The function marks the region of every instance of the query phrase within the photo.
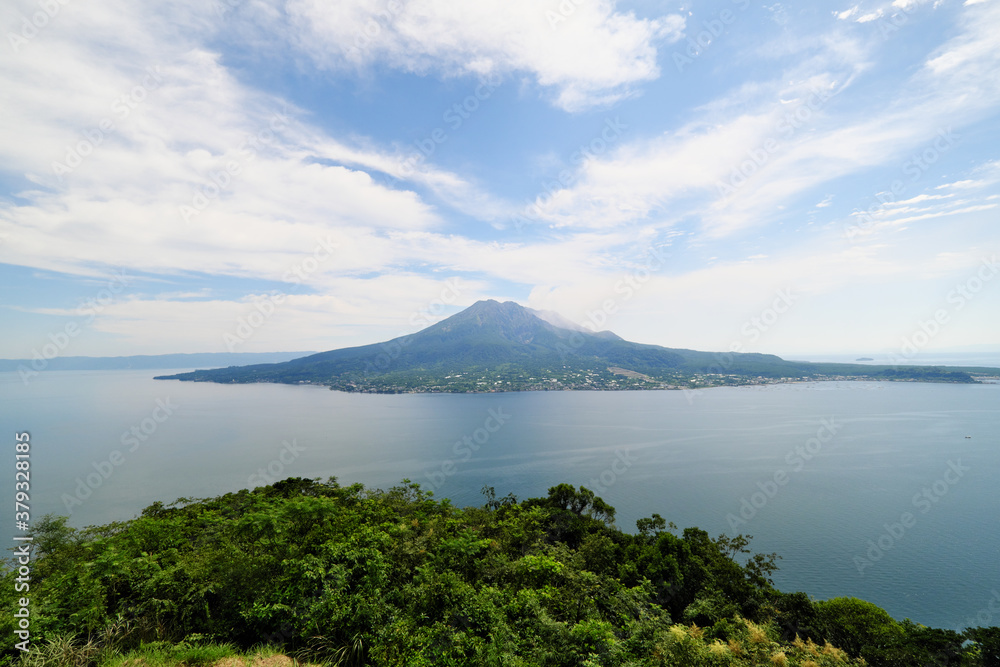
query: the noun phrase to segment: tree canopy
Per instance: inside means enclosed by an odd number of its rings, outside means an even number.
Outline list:
[[[133,520],[76,530],[63,517],[48,517],[34,526],[36,550],[30,594],[32,654],[15,650],[15,570],[5,570],[0,619],[4,665],[30,660],[63,641],[96,647],[90,664],[101,664],[101,657],[163,642],[195,644],[228,643],[245,649],[267,644],[304,659],[337,664],[410,665],[861,665],[995,665],[1000,632],[996,628],[957,633],[897,621],[871,603],[845,597],[816,603],[801,593],[781,593],[770,582],[777,556],[750,553],[748,536],[712,538],[699,528],[678,531],[658,514],[638,521],[634,535],[614,526],[615,510],[587,488],[559,483],[544,497],[519,501],[485,486],[483,507],[458,508],[407,480],[388,491],[292,477],[276,484],[207,499],[152,504]]]

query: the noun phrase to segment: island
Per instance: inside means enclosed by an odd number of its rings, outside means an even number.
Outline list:
[[[560,390],[675,390],[822,380],[874,380],[975,383],[1000,373],[996,368],[901,365],[869,365],[791,361],[766,353],[706,352],[630,342],[609,331],[593,331],[570,322],[555,313],[530,309],[513,302],[483,300],[448,318],[417,332],[381,343],[333,350],[279,363],[240,366],[159,376],[155,379],[231,383],[275,383],[320,385],[346,392],[384,393],[485,392]]]

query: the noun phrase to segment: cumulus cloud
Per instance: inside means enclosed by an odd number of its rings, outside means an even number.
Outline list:
[[[959,18],[960,31],[932,54],[923,68],[894,88],[892,97],[879,108],[856,113],[840,97],[850,97],[850,85],[866,73],[871,54],[845,35],[830,35],[799,47],[811,57],[772,80],[745,86],[702,110],[701,118],[659,137],[626,138],[616,150],[582,163],[576,183],[538,202],[547,221],[560,227],[610,227],[656,219],[664,223],[696,215],[710,236],[727,236],[772,219],[775,212],[799,195],[848,174],[880,164],[905,161],[910,153],[934,147],[944,133],[953,146],[962,123],[974,123],[1000,103],[1000,53],[995,48],[995,31],[1000,28],[1000,5],[967,12]]]
[[[555,105],[573,111],[615,101],[634,92],[637,85],[657,78],[660,73],[657,63],[657,44],[680,40],[685,24],[684,17],[674,14],[653,18],[638,18],[631,12],[620,12],[610,0],[543,2],[532,0],[483,0],[479,2],[452,2],[445,0],[416,0],[381,3],[359,0],[331,3],[320,0],[289,0],[286,7],[300,48],[324,68],[339,69],[384,64],[408,72],[474,76],[529,74],[542,89],[551,90]]]
[[[280,280],[286,267],[322,239],[335,238],[344,248],[364,249],[369,255],[346,255],[337,262],[338,271],[369,271],[379,266],[388,237],[395,232],[434,229],[442,224],[438,213],[403,182],[394,188],[373,179],[369,170],[391,171],[400,160],[390,153],[353,148],[303,123],[300,110],[285,101],[242,85],[213,53],[191,38],[173,34],[177,26],[146,20],[146,9],[127,4],[104,3],[84,11],[68,4],[44,31],[0,64],[0,89],[18,92],[18,104],[7,107],[0,129],[0,150],[5,170],[23,179],[23,189],[0,207],[0,230],[8,239],[0,248],[0,260],[58,271],[86,273],[100,264],[125,265],[169,273],[196,272],[264,277]],[[458,177],[427,166],[413,176],[457,197],[472,197],[475,189]]]
[[[142,4],[106,0],[88,5],[67,2],[46,26],[0,59],[0,96],[6,96],[0,124],[0,158],[7,191],[0,203],[0,262],[82,276],[101,276],[109,266],[140,272],[150,293],[125,295],[106,309],[92,330],[139,352],[212,350],[255,305],[265,281],[290,293],[287,301],[243,349],[326,349],[408,333],[416,304],[430,304],[453,278],[465,285],[453,308],[519,289],[535,305],[582,317],[642,259],[635,250],[675,243],[700,260],[670,262],[623,309],[623,335],[655,342],[701,346],[698,331],[740,324],[741,307],[791,279],[814,295],[906,275],[906,267],[922,265],[919,255],[898,259],[880,242],[906,225],[931,234],[934,225],[914,223],[958,216],[978,221],[995,214],[996,199],[975,192],[998,181],[996,163],[920,185],[926,192],[880,208],[863,244],[829,258],[830,237],[792,249],[750,244],[736,248],[715,241],[771,225],[800,197],[809,217],[832,215],[836,207],[826,206],[831,182],[881,166],[893,168],[933,141],[939,129],[981,120],[999,101],[995,36],[1000,21],[996,5],[966,3],[950,36],[909,79],[879,86],[881,97],[874,105],[851,87],[868,72],[879,45],[858,37],[860,8],[845,10],[827,34],[788,33],[784,41],[744,55],[767,63],[743,87],[713,93],[700,107],[672,106],[673,119],[627,127],[602,151],[577,162],[573,180],[536,201],[540,228],[522,236],[488,226],[515,208],[492,189],[428,159],[414,169],[394,141],[336,133],[280,95],[254,88],[226,57],[234,35],[259,52],[287,58],[308,75],[364,78],[387,69],[431,77],[508,77],[552,100],[558,116],[631,97],[659,76],[658,47],[681,37],[685,22],[677,16],[640,17],[606,1],[448,3],[443,0],[413,0],[404,4],[297,0],[215,5],[182,0]],[[38,10],[33,0],[13,0],[0,8],[0,34],[19,33],[22,17]],[[191,277],[237,285],[222,296]],[[51,305],[34,311],[52,318],[69,314]]]

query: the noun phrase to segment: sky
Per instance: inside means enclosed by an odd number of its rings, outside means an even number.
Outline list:
[[[376,342],[417,331],[482,299],[511,300],[643,343],[696,349],[765,352],[800,358],[819,354],[890,353],[910,361],[945,350],[1000,348],[1000,0],[878,0],[796,3],[569,0],[144,0],[6,0],[0,10],[0,357],[13,359],[199,352],[318,351]]]

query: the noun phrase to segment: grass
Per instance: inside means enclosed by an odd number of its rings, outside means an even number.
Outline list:
[[[124,651],[111,647],[102,648],[93,641],[82,643],[67,637],[57,637],[23,656],[20,662],[13,663],[18,667],[299,667],[305,665],[309,667],[322,667],[313,663],[303,663],[290,657],[271,647],[262,647],[249,653],[239,652],[232,644],[199,644],[160,642],[147,643],[136,649]]]
[[[184,643],[174,645],[164,642],[155,642],[125,653],[113,653],[97,664],[101,667],[173,667],[181,664],[193,667],[214,665],[222,660],[233,661],[238,660],[236,648],[228,644],[191,645]],[[238,667],[234,663],[231,667]]]

